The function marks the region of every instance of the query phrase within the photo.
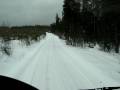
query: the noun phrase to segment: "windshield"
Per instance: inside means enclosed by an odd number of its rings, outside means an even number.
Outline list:
[[[0,75],[5,76],[16,79],[31,85],[41,90],[69,90],[92,89],[97,89],[101,88],[104,89],[104,87],[111,89],[116,89],[116,87],[120,87],[120,41],[120,0],[0,0]]]

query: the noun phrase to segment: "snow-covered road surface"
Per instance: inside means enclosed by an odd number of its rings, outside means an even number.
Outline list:
[[[86,89],[102,87],[109,86],[120,86],[120,60],[111,55],[97,50],[95,49],[86,49],[76,48],[65,45],[65,41],[61,40],[56,36],[50,33],[47,33],[47,35],[45,39],[39,42],[34,44],[27,48],[21,48],[16,47],[16,53],[13,54],[13,56],[4,58],[2,57],[0,60],[0,75],[2,75],[12,77],[20,80],[32,85],[41,90],[73,90]]]

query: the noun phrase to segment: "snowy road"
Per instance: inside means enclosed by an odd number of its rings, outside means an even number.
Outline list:
[[[8,61],[4,60],[0,62],[0,75],[3,75],[15,78],[21,80],[30,84],[36,87],[41,90],[77,90],[82,89],[95,88],[107,86],[120,86],[120,60],[111,55],[97,50],[87,49],[75,48],[65,45],[65,42],[61,40],[56,36],[50,33],[47,33],[47,35],[45,39],[40,42],[37,43],[28,48],[23,50],[19,50],[19,55],[15,54],[18,57],[13,56],[10,60],[12,61]],[[16,60],[11,60],[13,59],[18,59]],[[1,58],[4,59],[6,58]]]

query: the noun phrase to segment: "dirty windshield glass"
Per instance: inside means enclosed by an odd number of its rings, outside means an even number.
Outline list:
[[[12,78],[28,84],[40,90],[65,90],[98,89],[105,90],[118,89],[120,86],[120,0],[0,0],[0,76],[3,76]]]

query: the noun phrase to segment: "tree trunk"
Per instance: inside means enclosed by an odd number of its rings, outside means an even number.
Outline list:
[[[119,53],[119,43],[116,43],[115,48],[115,52],[118,53]]]

